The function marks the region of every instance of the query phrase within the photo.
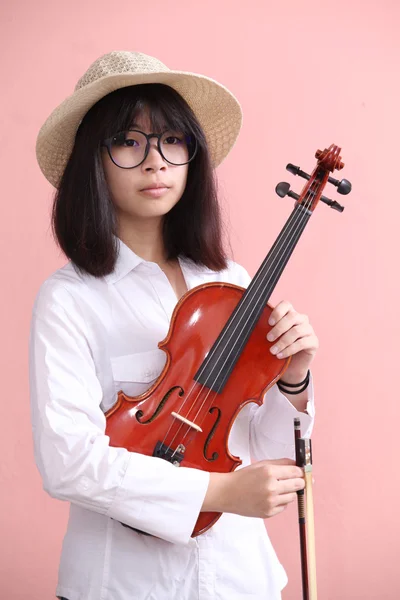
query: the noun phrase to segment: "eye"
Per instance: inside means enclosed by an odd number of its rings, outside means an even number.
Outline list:
[[[113,137],[112,142],[112,146],[125,147],[138,147],[145,144],[145,139],[141,139],[144,137],[138,132],[126,131],[120,133]]]
[[[136,140],[132,139],[125,139],[124,142],[127,147],[132,147],[139,144]]]
[[[185,143],[185,136],[183,133],[176,131],[171,131],[172,130],[165,132],[165,133],[162,138],[162,143],[169,145],[180,145]]]
[[[171,136],[173,135],[169,136],[163,140],[168,144],[172,144],[170,145],[182,143],[182,140],[176,136]]]

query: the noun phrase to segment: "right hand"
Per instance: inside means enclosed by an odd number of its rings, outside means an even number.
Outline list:
[[[292,502],[296,499],[296,491],[304,489],[305,485],[303,470],[295,465],[293,460],[284,458],[275,460],[263,460],[229,473],[211,473],[209,485],[201,511],[227,512],[249,517],[266,518],[272,517],[281,512]]]

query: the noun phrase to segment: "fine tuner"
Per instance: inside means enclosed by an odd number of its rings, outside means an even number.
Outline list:
[[[333,184],[337,189],[339,194],[346,195],[351,192],[352,186],[348,180],[344,179],[340,181],[332,177],[328,177],[328,182]],[[301,196],[290,190],[290,184],[286,182],[281,182],[276,186],[275,190],[278,195],[283,198],[287,195],[297,201]],[[291,174],[298,175],[306,180],[310,180],[310,175],[301,170],[301,168],[290,163],[285,167]],[[330,199],[322,195],[320,200],[335,210],[343,213],[344,207],[337,202]],[[314,192],[310,189],[308,193],[312,196]]]

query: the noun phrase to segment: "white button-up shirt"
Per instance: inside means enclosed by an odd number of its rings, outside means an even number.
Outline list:
[[[137,396],[147,389],[162,371],[167,356],[157,345],[166,337],[177,298],[167,278],[157,264],[143,260],[121,242],[115,272],[103,278],[79,274],[70,262],[50,276],[40,287],[33,309],[30,340],[30,386],[35,457],[46,491],[53,497],[70,502],[70,516],[63,546],[56,594],[73,600],[278,600],[287,578],[269,540],[263,520],[225,513],[210,530],[194,539],[191,535],[207,490],[210,475],[202,470],[174,466],[166,461],[110,446],[105,432],[106,420],[104,414],[115,403],[118,390]],[[293,416],[300,416],[303,435],[310,436],[314,410],[312,383],[309,387],[308,414],[298,412],[274,385],[267,393],[263,405],[249,404],[239,414],[231,430],[228,447],[232,454],[241,457],[244,467],[253,459],[293,457]],[[246,287],[251,279],[242,267],[231,261],[227,270],[217,273],[181,258],[180,263],[188,289],[207,282],[221,281]],[[153,535],[146,536],[124,527],[121,522]]]

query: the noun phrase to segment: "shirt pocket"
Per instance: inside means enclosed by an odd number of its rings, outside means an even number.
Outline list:
[[[136,396],[141,394],[148,389],[161,373],[166,361],[166,354],[161,350],[158,349],[150,351],[130,354],[121,356],[111,357],[111,366],[116,393],[121,390],[126,394],[130,396]]]

